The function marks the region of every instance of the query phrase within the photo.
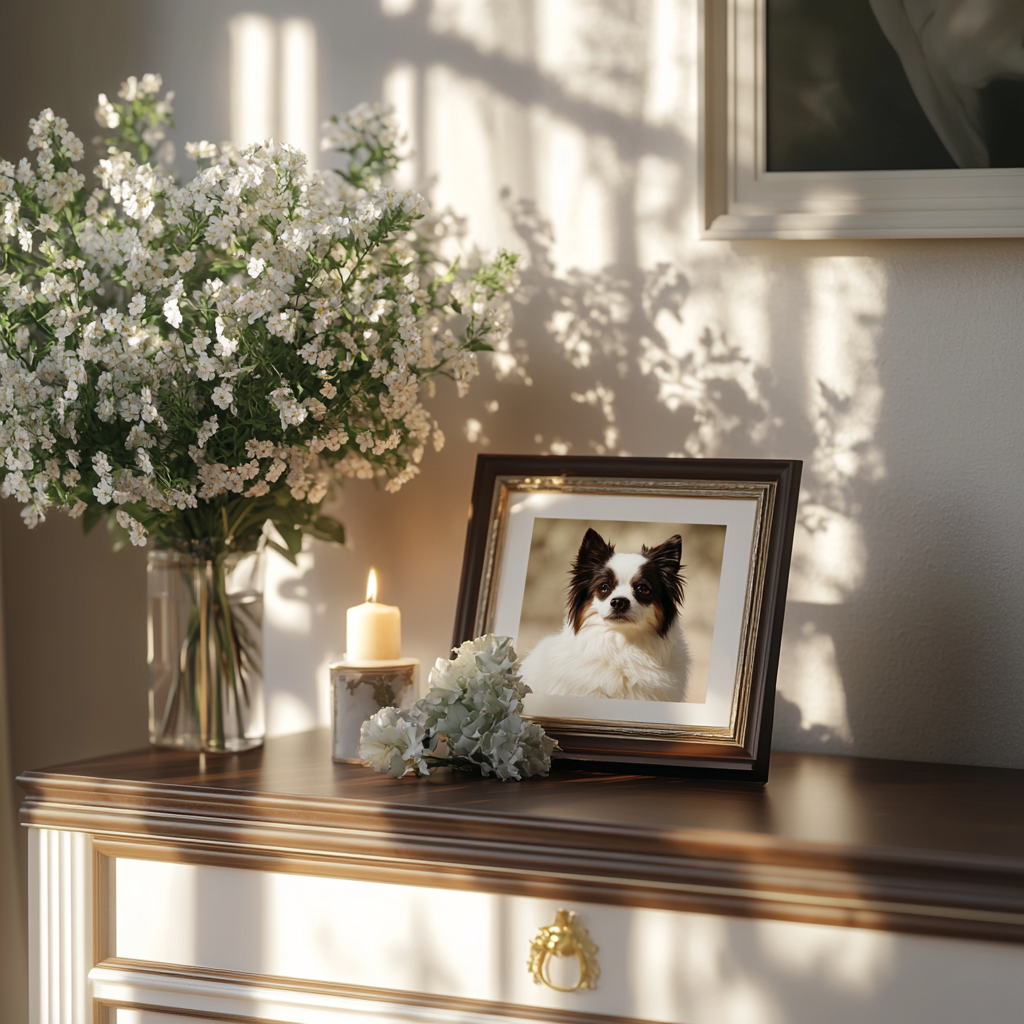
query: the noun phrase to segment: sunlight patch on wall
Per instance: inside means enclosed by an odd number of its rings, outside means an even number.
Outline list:
[[[800,729],[822,743],[849,744],[852,740],[846,696],[838,663],[834,641],[831,635],[818,631],[813,623],[806,622],[798,633],[792,628],[787,632],[780,659],[778,686],[780,694],[799,708],[801,715]]]
[[[649,72],[648,63],[650,55],[649,3],[595,3],[591,0],[546,0],[533,6],[536,25],[535,60],[540,70],[573,100],[632,119],[642,118],[644,105],[645,80]]]
[[[288,735],[313,729],[318,725],[317,716],[305,700],[293,693],[285,691],[275,691],[267,695],[267,736]]]
[[[835,257],[811,262],[807,270],[806,371],[808,410],[814,421],[818,441],[813,470],[829,488],[831,503],[843,508],[849,499],[848,484],[855,479],[878,481],[886,475],[883,456],[874,440],[881,412],[883,393],[878,374],[876,340],[886,308],[887,278],[877,263],[857,258]]]
[[[646,76],[643,103],[643,118],[650,124],[665,125],[681,131],[688,110],[689,90],[688,64],[685,57],[686,36],[696,34],[684,31],[684,21],[679,0],[653,0],[650,7],[647,43]],[[690,123],[697,124],[694,118]]]
[[[862,585],[866,569],[867,552],[860,523],[852,517],[818,502],[804,501],[801,505],[798,532],[799,541],[794,544],[789,600],[820,604],[839,604]]]
[[[400,63],[391,68],[384,78],[383,89],[384,103],[394,108],[394,114],[402,141],[399,151],[403,159],[392,178],[394,185],[400,189],[413,190],[423,186],[420,175],[417,133],[417,72],[414,64]]]
[[[694,192],[692,178],[680,162],[665,157],[649,155],[640,158],[637,163],[637,183],[635,192],[636,244],[638,262],[642,266],[653,266],[663,262],[680,263],[685,258],[686,234]]]
[[[298,18],[288,18],[283,21],[280,27],[281,76],[279,140],[300,148],[308,157],[311,167],[315,167],[319,144],[319,127],[317,115],[317,64],[316,29],[310,20]]]
[[[229,26],[231,50],[230,62],[231,102],[231,139],[239,147],[272,137],[274,125],[274,100],[275,26],[270,18],[254,14],[242,14],[231,19]]]
[[[381,0],[381,11],[386,17],[395,18],[402,17],[412,12],[416,5],[416,0]]]
[[[484,447],[489,446],[490,440],[485,434],[483,425],[479,419],[470,417],[466,420],[463,427],[463,433],[469,443],[474,444],[479,444]]]
[[[432,203],[437,208],[450,207],[460,215],[468,216],[473,226],[473,240],[485,253],[510,240],[496,199],[507,181],[499,156],[507,147],[495,145],[495,131],[512,104],[480,82],[460,75],[445,66],[430,67],[426,75],[425,132],[421,170],[427,179],[436,177],[437,184],[432,193]]]
[[[616,261],[612,219],[613,200],[606,178],[615,174],[613,151],[574,124],[554,116],[544,108],[536,107],[531,112],[537,174],[537,200],[551,218],[555,241],[551,254],[559,270],[571,268],[594,272]]]
[[[806,296],[804,384],[808,415],[815,435],[815,450],[805,470],[804,498],[794,547],[791,599],[816,603],[840,603],[862,584],[868,554],[862,533],[858,495],[864,483],[876,483],[886,475],[885,462],[876,437],[884,397],[878,374],[876,341],[886,304],[886,277],[874,263],[861,259],[836,257],[812,262],[807,269]]]
[[[309,645],[312,633],[313,612],[304,578],[313,569],[313,558],[308,550],[298,555],[298,565],[293,565],[275,553],[267,552],[264,616],[264,672],[267,706],[267,736],[273,736],[308,730],[316,726],[319,718],[314,681],[307,677],[305,650]]]
[[[279,23],[263,15],[244,13],[229,20],[230,54],[230,136],[236,146],[243,147],[272,138],[300,148],[307,156],[311,167],[316,167],[319,135],[317,92],[317,47],[315,26],[306,18],[288,18]]]

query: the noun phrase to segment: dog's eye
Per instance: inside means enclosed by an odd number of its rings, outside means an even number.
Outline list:
[[[606,582],[602,582],[598,588],[598,592],[603,595],[609,593],[611,589],[611,585]]]
[[[635,593],[640,596],[646,596],[650,594],[650,589],[645,583],[639,583],[634,588]]]

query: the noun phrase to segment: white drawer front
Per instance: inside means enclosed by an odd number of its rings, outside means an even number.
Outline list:
[[[601,977],[597,990],[562,994],[534,984],[526,969],[529,944],[541,926],[552,923],[558,904],[550,900],[206,866],[117,858],[111,892],[118,958],[383,989],[685,1024],[903,1024],[978,1021],[987,1024],[1020,1024],[1024,1002],[1024,947],[890,934],[876,931],[590,904],[570,904],[600,948]]]

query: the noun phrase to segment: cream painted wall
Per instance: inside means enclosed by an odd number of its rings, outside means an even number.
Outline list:
[[[232,129],[231,18],[250,13],[273,39],[293,30],[315,39],[318,117],[384,94],[398,103],[417,153],[408,178],[431,182],[434,197],[468,215],[476,242],[511,246],[528,255],[513,349],[496,358],[463,401],[442,388],[435,406],[450,439],[443,454],[427,456],[424,476],[393,497],[360,483],[346,487],[340,508],[352,537],[346,550],[313,544],[298,571],[276,562],[270,580],[267,651],[272,731],[285,731],[327,721],[326,664],[344,648],[343,609],[360,599],[368,566],[379,568],[383,599],[403,607],[407,651],[428,663],[446,650],[451,631],[474,458],[477,452],[595,452],[803,458],[805,482],[779,683],[777,747],[1024,767],[1024,646],[1018,623],[1024,590],[1018,523],[1024,490],[1020,449],[1024,243],[1017,241],[714,243],[697,239],[697,0],[401,0],[282,3],[198,0],[5,4],[22,44],[8,49],[0,130],[4,156],[21,155],[27,117],[52,104],[88,137],[94,95],[132,72],[159,70],[177,94],[178,140],[227,137]],[[3,510],[13,768],[143,741],[142,559],[137,552],[112,556],[70,523],[48,523],[30,538],[9,507]],[[44,72],[35,40],[45,37],[49,58]],[[271,108],[269,129],[279,136],[286,128]],[[285,85],[269,78],[272,109]]]

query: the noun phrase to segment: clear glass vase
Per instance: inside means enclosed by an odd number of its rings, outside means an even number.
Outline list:
[[[148,561],[149,742],[158,746],[209,752],[238,752],[261,745],[264,737],[263,646],[262,642],[264,554],[262,548],[256,552],[236,553],[212,560],[169,549],[151,550]]]

